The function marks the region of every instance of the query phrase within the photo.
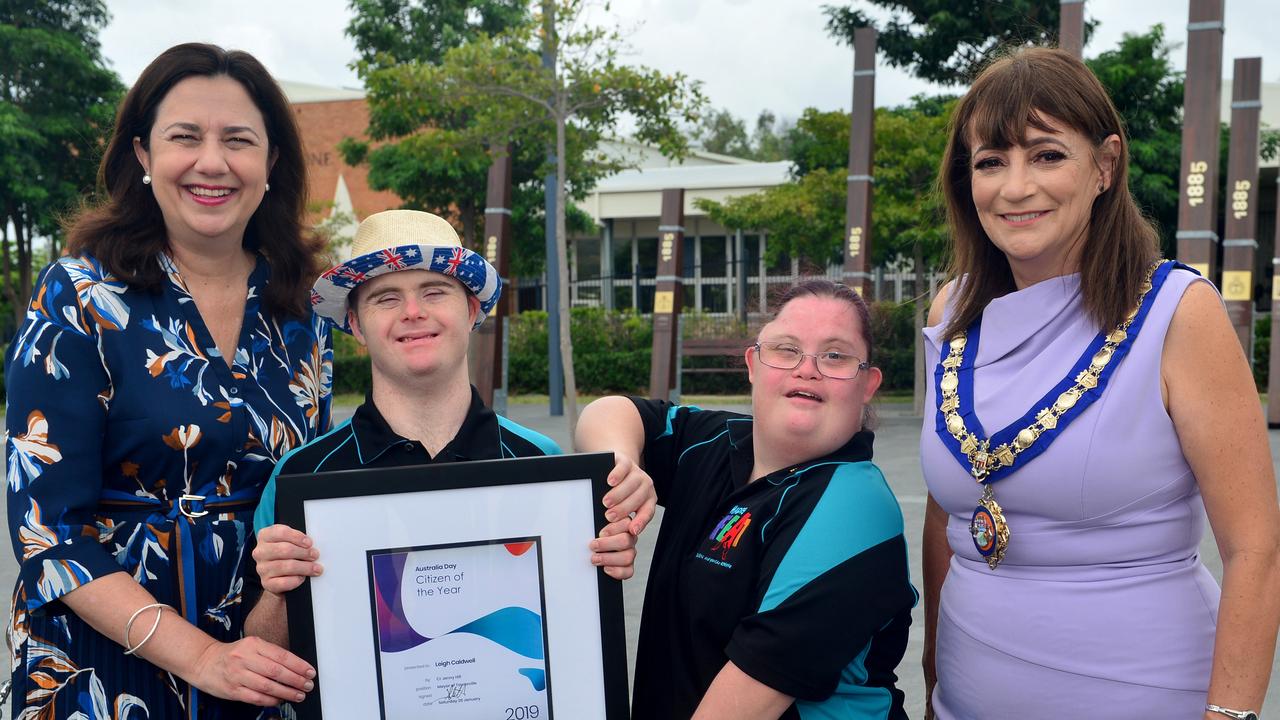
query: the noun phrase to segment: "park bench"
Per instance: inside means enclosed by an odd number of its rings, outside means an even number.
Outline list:
[[[712,339],[687,339],[682,341],[681,348],[681,357],[726,357],[741,360],[745,349],[756,341],[752,338],[716,338]],[[730,367],[708,368],[687,368],[682,361],[681,366],[681,372],[694,374],[701,373],[730,373],[745,372],[746,367],[745,363],[730,363]]]

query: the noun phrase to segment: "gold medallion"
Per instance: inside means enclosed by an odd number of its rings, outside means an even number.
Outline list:
[[[1033,447],[1046,431],[1055,430],[1065,415],[1083,401],[1086,405],[1096,397],[1087,393],[1098,387],[1120,344],[1130,338],[1129,331],[1152,287],[1151,280],[1159,264],[1150,267],[1141,286],[1137,303],[1121,323],[1106,335],[1104,344],[1091,357],[1087,368],[1076,375],[1073,385],[1060,393],[1053,403],[1037,412],[1035,422],[1019,431],[1010,442],[991,448],[989,438],[982,438],[969,431],[965,424],[959,397],[959,370],[963,365],[968,332],[960,331],[949,342],[949,354],[939,362],[945,371],[937,382],[946,433],[959,442],[960,455],[968,462],[970,475],[985,488],[971,520],[970,531],[976,547],[993,571],[1004,557],[1010,535],[1007,521],[991,487],[992,474],[1000,470],[1013,467],[1019,454]]]
[[[984,491],[972,516],[969,530],[976,549],[986,561],[991,570],[995,570],[1004,557],[1009,543],[1010,533],[1006,519],[1000,506],[996,501],[992,487],[988,484],[984,486]]]

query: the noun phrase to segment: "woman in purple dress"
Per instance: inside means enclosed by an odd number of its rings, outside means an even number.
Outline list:
[[[1159,261],[1157,236],[1127,190],[1128,149],[1121,119],[1100,83],[1080,61],[1056,49],[1020,49],[988,66],[956,108],[941,177],[953,242],[954,278],[934,303],[925,335],[932,380],[921,450],[930,495],[924,533],[926,636],[924,662],[932,715],[941,718],[1245,718],[1260,708],[1268,684],[1280,612],[1280,513],[1263,417],[1247,364],[1216,290],[1187,267]],[[1196,554],[1207,512],[1225,566],[1221,591]]]

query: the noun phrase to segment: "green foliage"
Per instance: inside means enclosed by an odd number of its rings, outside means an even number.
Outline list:
[[[97,161],[123,87],[115,74],[104,63],[97,35],[110,16],[101,0],[17,0],[0,5],[0,243],[5,244],[6,272],[10,256],[16,261],[15,278],[0,276],[6,298],[14,313],[20,313],[30,293],[33,267],[45,261],[34,256],[34,237],[50,240],[50,257],[55,257],[61,235],[59,220],[93,192]]]
[[[338,394],[357,394],[362,395],[368,393],[372,387],[370,359],[366,356],[346,356],[340,357],[335,355],[333,362],[333,393]]]
[[[824,5],[828,34],[852,46],[855,28],[871,26],[878,28],[877,52],[893,66],[908,69],[917,77],[944,85],[955,85],[967,83],[1001,45],[1056,44],[1060,17],[1060,0],[1004,0],[1000,2],[956,2],[952,0],[869,0],[869,4],[892,14],[889,21],[877,24],[866,13],[851,6]],[[1086,42],[1096,25],[1096,21],[1086,21]]]
[[[805,109],[796,125],[789,134],[790,158],[794,164],[793,174],[799,178],[817,169],[841,170],[847,167],[849,155],[850,128],[850,115],[838,111],[824,112],[811,107]]]
[[[729,110],[718,109],[704,116],[691,135],[706,151],[763,162],[779,161],[788,158],[788,146],[791,129],[785,121],[779,121],[773,112],[764,109],[758,116],[754,133],[749,134],[744,121],[735,117]]]
[[[572,331],[576,341],[580,386],[584,393],[647,393],[652,345],[652,319],[626,311],[609,312],[596,308],[574,308]],[[875,347],[872,361],[885,375],[884,390],[908,390],[912,387],[914,354],[913,305],[882,302],[870,305],[871,323]],[[547,313],[540,311],[527,311],[509,319],[509,389],[512,394],[547,392]],[[684,368],[731,369],[735,372],[683,373],[682,389],[685,394],[749,394],[750,388],[743,358],[739,357],[687,357],[682,360]],[[694,337],[751,337],[747,328],[724,324],[724,320],[687,312],[681,319],[681,333],[686,339]]]
[[[334,357],[342,357],[365,356],[366,351],[353,336],[347,333],[334,329],[331,334]]]
[[[652,342],[652,321],[631,311],[609,312],[599,308],[573,308],[571,332],[578,349],[574,358],[581,392],[596,394],[610,392],[643,392],[648,383]],[[508,386],[511,393],[547,393],[548,345],[547,313],[543,311],[526,311],[509,319],[508,340]]]
[[[676,139],[675,119],[694,117],[702,98],[685,78],[619,65],[616,57],[622,41],[614,32],[579,26],[580,2],[569,2],[556,10],[564,20],[559,40],[566,50],[557,75],[541,68],[539,20],[528,12],[528,3],[516,0],[426,2],[422,0],[351,0],[355,16],[347,28],[361,55],[355,66],[367,88],[370,113],[369,140],[348,139],[339,147],[347,164],[367,163],[370,186],[397,193],[408,207],[459,217],[465,242],[475,248],[483,217],[488,171],[493,155],[510,142],[513,147],[513,233],[512,272],[536,276],[545,266],[545,229],[543,179],[557,170],[547,162],[547,149],[556,143],[555,125],[547,111],[564,109],[566,212],[567,231],[585,232],[594,228],[589,216],[571,201],[583,198],[600,178],[622,168],[622,162],[604,157],[595,149],[624,113],[639,118],[637,137],[676,154],[684,151],[683,139]],[[559,81],[561,105],[548,104]]]
[[[1130,142],[1130,190],[1139,206],[1157,225],[1165,252],[1171,256],[1175,252],[1182,137],[1183,78],[1173,67],[1171,56],[1173,47],[1164,41],[1164,27],[1157,25],[1144,34],[1125,34],[1118,47],[1085,62],[1106,88],[1125,123]]]
[[[697,199],[694,205],[708,213],[711,219],[725,227],[761,230],[769,232],[769,242],[766,247],[767,261],[773,264],[785,255],[797,255],[819,262],[834,261],[840,257],[846,210],[846,171],[818,168],[795,180],[751,194],[735,197],[722,202],[705,199]]]
[[[698,200],[695,204],[723,226],[767,231],[771,237],[766,252],[771,263],[784,254],[797,255],[816,261],[837,261],[841,256],[846,213],[849,115],[839,112],[824,112],[811,108],[805,110],[789,138],[796,178],[789,183],[725,201]],[[872,237],[873,263],[883,263],[901,256],[914,256],[918,246],[926,264],[936,264],[945,246],[945,229],[939,201],[932,188],[945,144],[945,126],[955,99],[916,97],[909,106],[876,110]]]
[[[1260,157],[1265,160],[1269,161],[1275,159],[1280,153],[1280,129],[1272,128],[1262,128],[1260,131]]]
[[[881,369],[884,377],[880,392],[909,391],[914,387],[914,355],[915,333],[913,316],[915,303],[907,302],[899,304],[885,301],[870,304],[870,324],[873,342],[872,364]]]
[[[345,32],[354,40],[359,56],[355,66],[363,73],[368,70],[412,61],[439,63],[447,50],[467,42],[479,34],[494,34],[528,19],[527,2],[523,0],[350,0],[348,7],[354,16]]]

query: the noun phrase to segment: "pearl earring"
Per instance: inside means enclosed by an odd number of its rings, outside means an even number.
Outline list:
[[[142,181],[144,185],[150,185],[152,181],[152,177],[148,174],[144,174]]]
[[[270,191],[270,184],[268,183],[264,183],[264,190],[266,191]]]

